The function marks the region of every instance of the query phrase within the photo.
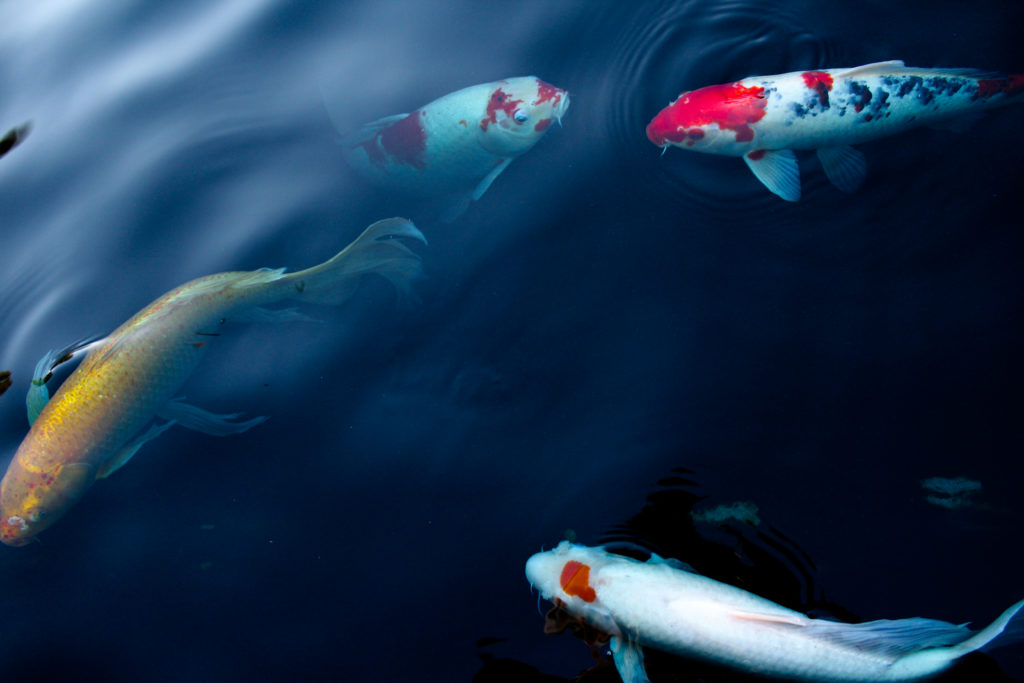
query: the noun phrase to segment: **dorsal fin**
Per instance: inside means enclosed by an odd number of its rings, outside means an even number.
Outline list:
[[[834,73],[835,77],[856,77],[865,76],[892,71],[894,69],[901,69],[905,68],[905,63],[901,60],[890,60],[868,64],[847,69]]]

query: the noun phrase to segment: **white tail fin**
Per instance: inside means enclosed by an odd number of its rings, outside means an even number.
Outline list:
[[[399,218],[390,218],[373,223],[357,238],[333,258],[317,266],[283,276],[279,281],[294,288],[290,298],[316,303],[336,305],[342,303],[352,295],[362,275],[369,273],[377,273],[391,282],[401,299],[409,298],[412,294],[411,284],[422,271],[420,258],[402,242],[402,238],[414,239],[426,244],[426,239],[410,220]]]

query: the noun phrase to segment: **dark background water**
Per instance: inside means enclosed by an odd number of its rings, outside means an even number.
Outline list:
[[[752,75],[898,59],[917,66],[1024,70],[1024,7],[1018,2],[538,2],[110,2],[65,1],[0,4],[0,129],[33,119],[34,133],[0,162],[0,369],[12,370],[16,387],[0,398],[0,454],[9,459],[27,430],[22,395],[35,362],[46,350],[110,330],[164,291],[200,274],[266,266],[306,267],[330,256],[376,218],[409,214],[430,238],[418,308],[398,310],[386,285],[368,280],[350,306],[311,312],[324,322],[246,327],[221,340],[184,390],[190,401],[209,409],[271,416],[245,435],[221,439],[172,428],[28,548],[0,548],[0,678],[134,681],[373,680],[468,681],[481,670],[482,655],[517,660],[552,675],[571,676],[592,663],[587,647],[566,636],[547,636],[522,570],[527,556],[573,532],[588,544],[637,513],[673,467],[691,467],[708,502],[747,501],[814,560],[817,581],[831,600],[864,619],[920,615],[981,625],[1024,594],[1020,543],[1022,278],[1020,107],[996,110],[962,134],[923,129],[863,146],[870,172],[862,191],[847,197],[829,186],[812,156],[801,156],[805,199],[788,205],[763,190],[738,160],[669,150],[664,156],[643,137],[646,121],[681,91]],[[405,111],[466,85],[533,73],[573,94],[565,122],[511,168],[453,225],[434,222],[409,200],[366,188],[344,165],[324,99],[341,127]],[[950,510],[927,503],[920,481],[930,476],[969,477],[984,485],[972,507]],[[997,662],[1024,681],[1024,647],[996,650]]]

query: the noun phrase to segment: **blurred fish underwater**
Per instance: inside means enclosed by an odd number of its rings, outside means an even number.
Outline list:
[[[645,127],[681,93],[741,79],[899,60],[916,67],[1020,74],[1024,68],[1024,5],[1008,0],[981,5],[859,2],[520,2],[513,8],[466,1],[303,3],[274,0],[156,3],[44,0],[0,9],[0,302],[0,401],[0,437],[5,469],[28,431],[24,401],[37,362],[48,350],[107,334],[165,290],[210,273],[320,263],[380,218],[406,215],[426,236],[416,305],[397,307],[388,281],[368,275],[345,306],[302,310],[312,321],[226,328],[178,394],[210,411],[269,417],[263,424],[225,439],[173,428],[152,442],[33,543],[1,551],[0,679],[11,680],[198,681],[344,680],[497,681],[618,680],[603,651],[549,634],[522,572],[527,558],[572,534],[580,545],[619,544],[687,562],[698,571],[790,607],[852,621],[921,615],[979,628],[1021,596],[1020,409],[1024,236],[1020,231],[1020,104],[993,109],[956,132],[922,127],[857,145],[869,168],[856,194],[834,188],[813,151],[799,149],[801,201],[779,202],[736,158],[659,151]],[[497,155],[441,191],[416,192],[369,179],[346,159],[346,135],[386,116],[418,112],[465,87],[532,75],[573,99],[560,129],[546,124],[521,156]],[[935,680],[1024,680],[1024,645],[1009,643]],[[645,656],[650,680],[736,680],[651,650]],[[684,466],[708,499],[695,503],[691,483],[654,484]],[[517,108],[493,102],[494,124],[515,125]],[[74,368],[56,367],[51,390]]]

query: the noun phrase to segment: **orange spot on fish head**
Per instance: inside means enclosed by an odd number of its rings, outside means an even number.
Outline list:
[[[586,602],[593,602],[596,598],[596,593],[589,583],[590,566],[576,561],[569,561],[564,566],[560,578],[560,584],[567,595],[579,597]]]

